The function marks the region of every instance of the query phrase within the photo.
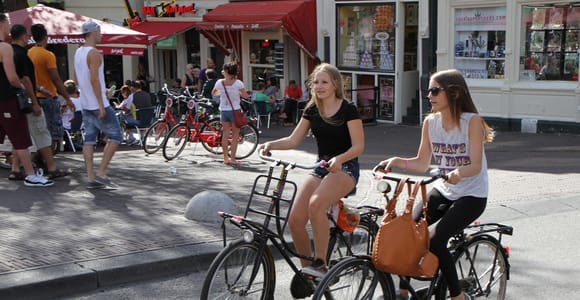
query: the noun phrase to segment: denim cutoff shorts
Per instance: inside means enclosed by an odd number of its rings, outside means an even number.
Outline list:
[[[113,143],[119,144],[123,141],[120,125],[114,109],[110,106],[105,108],[106,114],[103,119],[98,119],[99,110],[82,110],[83,118],[83,122],[85,129],[85,145],[92,145],[96,144],[99,131],[103,132]]]

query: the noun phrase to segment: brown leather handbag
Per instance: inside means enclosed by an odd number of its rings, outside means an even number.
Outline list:
[[[387,214],[383,220],[373,245],[372,257],[372,261],[375,267],[379,270],[388,273],[407,276],[420,277],[433,277],[438,267],[438,258],[429,251],[429,236],[428,225],[426,219],[427,212],[426,189],[419,181],[413,187],[411,192],[412,184],[408,182],[408,178],[403,178],[400,182],[392,198],[387,205],[386,209]],[[413,203],[420,188],[423,205],[423,214],[418,221],[413,220],[412,211]],[[395,210],[396,203],[406,185],[409,196],[404,213],[398,217]]]

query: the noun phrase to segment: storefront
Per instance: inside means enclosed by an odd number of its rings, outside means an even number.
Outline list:
[[[240,62],[241,70],[239,78],[243,80],[248,87],[254,89],[257,82],[270,77],[277,77],[280,84],[280,89],[283,90],[288,81],[293,79],[297,82],[302,82],[306,79],[316,57],[317,44],[316,37],[316,0],[301,0],[299,1],[260,1],[236,2],[220,5],[203,16],[203,21],[196,25],[202,34],[225,54],[229,56],[229,60]]]
[[[467,79],[472,96],[480,112],[494,126],[501,129],[531,132],[580,132],[580,87],[578,73],[580,62],[579,58],[580,24],[580,3],[568,1],[487,1],[475,6],[473,1],[439,1],[439,9],[437,52],[437,66],[439,70],[453,68],[461,70]]]
[[[410,123],[419,123],[419,51],[419,1],[413,1],[342,1],[336,0],[330,5],[319,5],[322,11],[321,20],[326,24],[334,24],[333,28],[325,27],[321,35],[325,45],[330,48],[329,54],[331,62],[335,63],[342,73],[347,98],[352,99],[357,105],[364,123],[374,122],[378,120],[399,123],[406,117],[411,117]]]

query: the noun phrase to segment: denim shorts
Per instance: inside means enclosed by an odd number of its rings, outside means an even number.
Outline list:
[[[85,129],[85,145],[92,145],[96,144],[97,138],[99,131],[103,132],[113,143],[120,144],[123,140],[120,126],[115,112],[113,108],[109,106],[110,107],[105,108],[106,114],[103,119],[98,119],[99,110],[82,110],[83,118],[83,122]]]
[[[235,122],[234,117],[233,111],[229,110],[224,110],[226,111],[220,111],[220,120],[221,122],[225,122],[234,123]]]
[[[64,132],[62,123],[61,110],[61,106],[60,101],[56,98],[52,99],[39,99],[39,103],[43,110],[45,115],[46,123],[47,128],[51,136],[53,141],[63,140],[62,139]]]
[[[360,175],[360,166],[357,158],[350,160],[342,164],[342,171],[346,173],[354,180],[355,185],[355,187],[358,182]],[[328,176],[329,172],[326,168],[318,167],[312,171],[310,175],[323,179],[327,174]]]

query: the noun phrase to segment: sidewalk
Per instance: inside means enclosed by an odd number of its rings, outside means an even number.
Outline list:
[[[243,161],[243,166],[236,168],[222,165],[221,157],[207,153],[200,145],[192,145],[175,161],[165,162],[160,153],[148,156],[136,148],[125,148],[118,152],[110,167],[110,176],[119,182],[120,189],[90,191],[84,188],[83,159],[81,153],[62,153],[57,155],[58,167],[72,167],[75,172],[72,176],[57,181],[53,188],[27,188],[20,182],[7,181],[8,170],[0,170],[0,232],[2,239],[0,246],[0,299],[47,299],[93,290],[105,286],[177,273],[206,270],[214,254],[223,247],[219,224],[187,220],[183,214],[189,199],[201,191],[209,189],[225,192],[233,198],[242,213],[254,178],[267,171],[267,165],[255,155]],[[501,187],[490,191],[490,207],[508,212],[510,205],[520,205],[542,194],[542,199],[556,199],[578,195],[580,190],[576,182],[580,169],[580,136],[509,133],[499,133],[496,142],[486,146],[490,172],[490,186]],[[365,127],[366,151],[360,159],[362,172],[357,194],[348,201],[382,206],[369,171],[378,161],[393,155],[412,156],[416,153],[420,137],[420,127],[381,125]],[[299,150],[280,152],[280,156],[304,162],[313,161],[315,145],[312,139],[307,138]],[[291,128],[275,127],[263,131],[261,142],[289,134]],[[306,171],[290,172],[289,178],[299,184]],[[170,175],[170,166],[176,167],[177,175]],[[506,195],[505,186],[515,191]],[[232,238],[238,237],[236,230],[231,230]],[[98,153],[94,160],[101,160]]]

